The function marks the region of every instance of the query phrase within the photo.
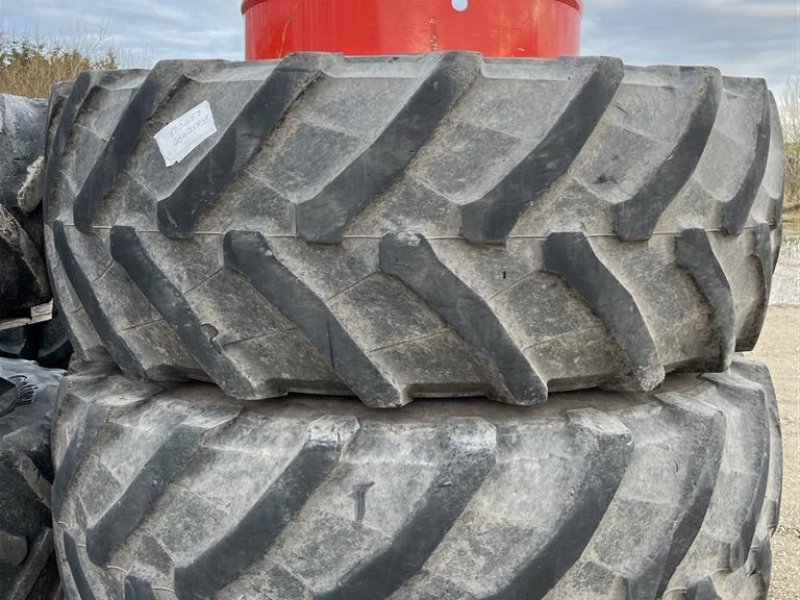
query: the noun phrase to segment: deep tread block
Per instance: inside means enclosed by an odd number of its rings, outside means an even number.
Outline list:
[[[734,381],[713,378],[716,384],[726,389],[726,394],[733,397],[743,396],[748,400],[742,404],[748,408],[746,423],[755,433],[753,437],[757,444],[749,460],[753,461],[755,474],[748,494],[740,500],[734,515],[740,527],[735,538],[728,543],[729,549],[728,569],[733,570],[745,566],[749,551],[755,542],[754,538],[761,513],[765,510],[769,513],[769,506],[764,506],[769,473],[771,439],[769,433],[769,412],[758,410],[766,406],[769,401],[763,389],[747,384],[742,385]]]
[[[717,479],[721,456],[719,449],[723,442],[721,435],[717,435],[707,451],[708,467],[703,469],[698,480],[691,491],[683,514],[673,530],[673,543],[665,556],[659,582],[656,588],[656,597],[662,596],[669,582],[668,575],[676,569],[688,551],[698,532],[702,527],[703,519],[708,509]],[[716,428],[715,433],[720,430]]]
[[[187,238],[192,236],[197,221],[235,179],[259,149],[263,142],[277,127],[300,96],[322,76],[322,67],[334,59],[328,54],[295,54],[278,64],[248,102],[233,122],[221,136],[198,164],[167,198],[158,201],[157,207],[159,228],[162,233],[173,238]]]
[[[542,142],[527,156],[492,190],[479,200],[462,207],[462,233],[467,240],[474,243],[504,243],[522,213],[555,183],[567,170],[578,155],[605,112],[622,80],[625,71],[620,60],[608,58],[587,59],[588,65],[580,65],[577,77],[579,83],[573,97],[565,107]]]
[[[660,384],[664,377],[664,370],[648,326],[633,296],[604,264],[585,235],[579,232],[552,233],[546,240],[544,250],[544,263],[547,270],[560,276],[571,288],[575,290],[607,326],[626,356],[631,369],[630,374],[618,381],[617,385],[648,391]]]
[[[53,225],[54,245],[62,266],[95,329],[102,339],[115,362],[127,373],[135,378],[146,379],[146,373],[140,362],[125,340],[118,332],[107,316],[93,289],[91,282],[85,273],[71,250],[63,221],[57,220]]]
[[[598,450],[588,466],[586,476],[575,493],[578,500],[565,513],[556,534],[542,550],[515,575],[503,589],[490,597],[494,600],[504,600],[510,598],[544,598],[582,554],[606,512],[626,472],[630,458],[631,436],[621,423],[609,431],[605,422],[611,420],[603,414],[593,414],[594,408],[583,411],[574,411],[569,418],[570,429],[576,437],[591,436]],[[598,427],[594,420],[603,425]]]
[[[58,122],[53,138],[48,144],[47,153],[48,158],[45,175],[44,195],[45,217],[47,222],[54,217],[49,209],[54,205],[53,193],[56,181],[61,174],[62,163],[65,154],[68,150],[68,143],[75,123],[86,108],[87,103],[98,90],[131,76],[131,72],[119,71],[90,71],[79,75],[70,89],[69,96],[62,110],[57,114]],[[56,118],[56,111],[51,111],[51,118]]]
[[[400,406],[412,400],[405,391],[383,374],[378,367],[356,343],[331,312],[324,300],[319,297],[277,259],[262,235],[256,232],[232,231],[226,234],[224,242],[225,261],[227,266],[239,273],[262,295],[300,328],[337,373],[350,388],[369,405],[380,407]]]
[[[76,81],[67,81],[55,84],[52,88],[48,105],[47,120],[47,132],[44,158],[45,174],[47,162],[53,149],[53,142],[58,130],[64,111]]]
[[[765,319],[771,292],[774,265],[771,229],[768,223],[760,223],[753,233],[753,249],[752,258],[757,262],[759,273],[761,277],[761,288],[759,296],[758,308],[752,313],[748,322],[743,326],[736,343],[736,350],[744,352],[752,350],[755,346]]]
[[[713,128],[719,106],[722,89],[722,79],[718,71],[710,69],[697,78],[694,93],[696,103],[687,121],[686,126],[670,158],[650,178],[646,185],[637,191],[635,196],[614,206],[614,232],[624,240],[646,240],[651,236],[663,212],[690,177],[705,148],[706,144]]]
[[[375,598],[388,597],[408,579],[418,572],[453,525],[495,464],[495,444],[493,428],[485,423],[478,422],[457,427],[451,432],[444,430],[440,437],[439,448],[449,459],[435,475],[435,481],[447,482],[447,485],[438,486],[417,506],[402,528],[396,535],[390,547],[361,563],[340,582],[336,590],[318,595],[321,600],[346,600],[356,595]]]
[[[394,180],[404,172],[413,158],[479,74],[481,57],[476,54],[453,52],[428,55],[424,60],[430,63],[417,88],[407,102],[381,132],[372,144],[314,198],[300,203],[297,207],[297,226],[299,235],[310,243],[339,243],[346,226],[356,215],[390,187]]]
[[[165,102],[183,85],[193,77],[208,70],[222,67],[222,61],[160,61],[148,74],[144,81],[130,101],[126,109],[74,201],[73,212],[75,226],[82,232],[88,232],[92,224],[95,214],[104,201],[120,174],[127,166],[139,143],[143,129],[161,105]]]
[[[668,589],[686,589],[690,595],[712,593],[721,598],[758,597],[750,587],[753,582],[750,559],[769,537],[769,497],[778,492],[768,490],[768,482],[780,487],[781,469],[779,454],[780,433],[771,425],[775,399],[768,377],[758,371],[759,365],[736,358],[728,375],[708,374],[700,377],[716,386],[718,396],[709,395],[706,402],[724,411],[727,429],[722,460],[715,490],[704,519],[704,526],[700,529],[684,559],[672,576]]]
[[[163,444],[154,454],[120,498],[86,533],[87,547],[90,559],[96,564],[103,566],[107,564],[113,551],[117,549],[140,523],[156,499],[179,471],[184,469],[187,463],[198,449],[203,433],[202,429],[184,424],[173,430]]]
[[[130,227],[116,226],[111,229],[110,242],[111,254],[115,261],[120,264],[129,277],[176,332],[198,364],[216,379],[226,382],[226,388],[233,394],[242,398],[250,398],[259,396],[253,384],[240,375],[225,355],[214,345],[189,304],[180,291],[160,270],[158,266],[148,255],[135,230]]]
[[[60,518],[62,507],[75,477],[80,464],[89,448],[105,422],[107,415],[102,409],[90,409],[82,426],[80,434],[73,437],[60,464],[53,482],[53,498],[52,505],[53,515],[56,520]]]
[[[741,185],[734,196],[724,205],[723,227],[727,234],[741,234],[746,223],[766,171],[771,137],[771,125],[770,94],[764,81],[759,81],[759,87],[761,91],[761,116],[756,128],[756,142],[752,149],[749,166]]]
[[[676,240],[676,253],[678,264],[688,272],[710,307],[709,312],[714,322],[718,349],[716,355],[705,363],[697,370],[704,371],[725,371],[730,365],[735,347],[735,331],[734,310],[730,284],[715,255],[707,234],[703,229],[686,229]]]
[[[405,233],[401,234],[387,234],[380,242],[380,267],[383,272],[397,277],[425,300],[463,338],[474,348],[490,372],[495,383],[495,393],[498,398],[506,402],[529,405],[545,401],[547,396],[546,385],[526,356],[515,343],[487,302],[471,289],[440,261],[428,240],[417,234]]]
[[[260,556],[265,553],[303,505],[334,468],[345,445],[358,429],[358,423],[353,419],[344,418],[338,424],[313,423],[296,455],[279,476],[236,527],[204,552],[192,564],[175,568],[175,590],[179,599],[186,600],[197,597],[212,597]]]

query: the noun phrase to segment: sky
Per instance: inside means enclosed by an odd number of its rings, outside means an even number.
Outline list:
[[[779,91],[788,79],[800,75],[800,0],[584,0],[582,53],[618,56],[631,64],[677,64],[718,66],[725,74],[766,77],[772,88]],[[131,66],[145,66],[161,58],[192,58],[215,57],[239,60],[243,55],[243,25],[239,0],[0,0],[0,22],[3,31],[32,34],[45,38],[93,34],[103,29],[123,52],[123,59]],[[503,0],[471,0],[493,2]]]

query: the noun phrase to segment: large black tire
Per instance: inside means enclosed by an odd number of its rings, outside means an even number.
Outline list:
[[[47,104],[45,100],[23,98],[0,94],[0,318],[19,316],[31,307],[47,302],[51,296],[43,245],[43,225],[41,201],[41,181],[44,169],[45,129],[47,122]]]
[[[51,486],[53,475],[50,447],[51,421],[62,371],[44,369],[29,361],[0,359],[0,600],[49,600],[57,597],[60,586],[54,550],[51,513]]]
[[[415,57],[347,58],[323,54],[294,55],[278,63],[161,62],[151,71],[92,72],[80,76],[73,88],[53,93],[55,134],[47,166],[46,197],[51,276],[82,360],[114,360],[130,377],[146,380],[194,378],[216,382],[230,396],[245,399],[272,397],[292,391],[353,392],[371,406],[398,406],[418,397],[484,395],[517,405],[544,401],[548,392],[603,385],[615,389],[652,390],[669,370],[724,371],[734,350],[751,349],[761,329],[780,237],[778,225],[783,193],[783,148],[778,114],[763,79],[724,78],[713,68],[625,67],[615,58],[497,61],[462,52]],[[167,168],[153,136],[170,122],[207,100],[218,131],[177,164]]]
[[[54,456],[59,469],[53,489],[58,551],[65,588],[75,600],[210,599],[445,599],[722,598],[739,600],[766,597],[771,565],[770,538],[777,524],[781,481],[781,442],[774,394],[767,369],[736,357],[729,373],[698,376],[674,373],[655,395],[589,391],[555,396],[546,406],[522,409],[479,400],[418,402],[400,411],[375,411],[355,401],[303,397],[256,404],[229,400],[214,386],[198,383],[164,387],[132,381],[105,366],[65,377],[54,427]]]

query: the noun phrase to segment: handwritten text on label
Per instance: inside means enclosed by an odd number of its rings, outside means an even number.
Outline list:
[[[167,125],[155,134],[154,138],[165,161],[166,166],[169,167],[183,160],[201,143],[217,131],[211,107],[208,101],[204,101]]]

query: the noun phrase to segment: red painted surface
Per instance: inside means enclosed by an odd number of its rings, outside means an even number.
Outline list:
[[[246,55],[248,59],[279,58],[296,51],[318,51],[339,52],[349,55],[413,54],[449,50],[466,50],[482,52],[485,56],[526,57],[548,57],[579,54],[581,0],[246,0],[242,8],[246,26]]]

